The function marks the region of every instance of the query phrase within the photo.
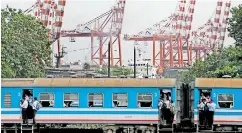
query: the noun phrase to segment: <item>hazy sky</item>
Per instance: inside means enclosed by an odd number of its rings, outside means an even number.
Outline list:
[[[151,26],[156,23],[164,19],[167,19],[170,14],[174,12],[176,7],[178,3],[178,0],[127,0],[123,25],[122,34],[134,34],[139,32],[146,28]],[[109,10],[113,6],[114,6],[117,0],[67,0],[64,17],[63,24],[63,28],[68,30],[75,29],[77,24],[81,24],[86,22],[96,17]],[[216,7],[217,0],[197,0],[192,28],[192,29],[196,29],[200,26],[206,23],[209,18],[213,15]],[[75,43],[69,42],[69,38],[61,38],[61,45],[67,46],[67,51],[77,50],[83,48],[90,48],[90,38],[78,38]],[[19,8],[25,10],[35,3],[35,0],[1,0],[1,8],[6,7],[7,3],[10,7]],[[64,60],[67,62],[81,60],[85,59],[90,60],[90,49],[86,50],[79,50],[75,52],[70,52],[65,56]],[[133,57],[133,42],[129,42],[122,40],[122,50],[123,58],[124,62]],[[145,46],[147,52],[144,56],[148,57],[152,57],[151,51],[152,49],[152,45]],[[232,7],[242,4],[242,0],[232,0]],[[226,38],[225,43],[228,44],[233,44],[233,39],[229,38]],[[54,50],[56,54],[56,44]],[[98,46],[97,42],[94,46]]]

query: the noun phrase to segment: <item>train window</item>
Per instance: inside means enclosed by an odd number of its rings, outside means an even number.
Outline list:
[[[64,107],[78,107],[79,105],[79,100],[78,93],[64,93]]]
[[[11,108],[11,93],[7,93],[5,94],[4,95],[4,108]]]
[[[113,107],[128,107],[128,94],[126,93],[115,93],[117,94],[113,94]]]
[[[39,96],[39,102],[41,103],[42,107],[54,107],[54,94],[52,93],[40,93]]]
[[[152,94],[150,93],[139,93],[138,95],[138,99],[137,101],[138,103],[137,102],[138,107],[152,107]]]
[[[103,107],[103,94],[101,93],[89,93],[88,96],[88,106],[91,107]]]
[[[234,102],[234,96],[231,94],[219,94],[218,97],[218,104],[220,108],[233,108],[234,104],[233,100]]]

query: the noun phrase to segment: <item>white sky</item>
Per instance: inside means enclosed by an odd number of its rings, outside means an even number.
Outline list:
[[[126,6],[123,26],[122,33],[133,34],[137,33],[154,24],[162,20],[167,18],[170,14],[174,12],[178,2],[178,0],[127,0]],[[68,30],[75,29],[77,24],[81,24],[86,22],[96,17],[109,10],[117,2],[114,0],[67,0],[64,17],[63,24],[63,28]],[[197,0],[195,10],[194,18],[192,26],[192,29],[196,29],[206,23],[208,19],[212,16],[215,10],[217,0]],[[78,38],[75,43],[69,42],[69,38],[61,38],[61,45],[67,46],[67,51],[71,51],[77,49],[86,48],[90,47],[90,38]],[[35,3],[35,0],[1,0],[1,8],[3,8],[7,5],[14,8],[19,8],[24,10],[30,7]],[[75,52],[71,52],[67,54],[63,59],[67,62],[71,62],[85,59],[90,60],[90,49],[88,50],[83,50]],[[122,50],[123,58],[124,62],[133,57],[133,42],[129,42],[122,40]],[[152,49],[152,45],[148,45],[147,48],[146,57],[152,57],[151,51]],[[242,4],[242,0],[232,0],[232,7]],[[233,39],[229,38],[226,38],[225,45],[229,45],[233,43]],[[56,54],[56,44],[54,50]],[[99,44],[94,44],[95,46]]]

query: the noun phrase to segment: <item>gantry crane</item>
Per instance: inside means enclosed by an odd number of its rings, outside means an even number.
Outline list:
[[[107,54],[108,52],[107,48],[103,47],[108,45],[106,44],[110,42],[110,46],[111,66],[119,64],[121,67],[122,65],[122,58],[121,43],[121,39],[120,37],[122,29],[123,20],[126,1],[127,0],[118,0],[116,6],[115,6],[110,10],[91,20],[86,23],[77,25],[77,28],[73,30],[65,30],[61,31],[61,37],[69,37],[71,41],[72,41],[76,40],[73,38],[78,37],[91,37],[91,61],[97,65],[102,65],[107,64],[107,60],[108,58]],[[114,47],[116,43],[114,42],[118,41],[118,57],[114,57]],[[95,47],[94,46],[95,42],[94,38],[96,37],[98,38],[99,48],[94,51]],[[94,28],[92,28],[91,24],[98,25]],[[99,60],[99,62],[96,61]]]
[[[160,68],[173,67],[184,67],[186,63],[190,64],[191,60],[187,59],[185,64],[184,61],[183,56],[184,50],[187,50],[187,54],[189,54],[189,51],[188,53],[190,47],[187,42],[190,36],[191,25],[194,11],[195,4],[195,0],[189,0],[189,4],[186,4],[186,0],[180,0],[177,7],[177,12],[174,13],[166,19],[159,22],[153,25],[152,27],[148,28],[144,31],[139,32],[138,35],[125,35],[125,40],[132,41],[132,40],[137,41],[152,41],[153,43],[153,56],[152,54],[153,60],[153,66],[159,66]],[[156,49],[156,44],[157,40],[160,46],[158,53]]]

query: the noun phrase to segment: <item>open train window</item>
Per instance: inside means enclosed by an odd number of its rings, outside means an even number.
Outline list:
[[[126,93],[114,93],[113,96],[113,107],[128,107],[128,94]]]
[[[234,96],[231,94],[218,94],[218,104],[220,108],[233,108],[234,104]]]
[[[79,105],[79,100],[78,93],[64,93],[64,107],[78,107]]]
[[[103,94],[101,93],[89,93],[88,96],[88,106],[91,107],[103,107]]]
[[[152,107],[152,94],[150,93],[140,93],[138,94],[138,98],[137,103],[138,101],[137,105],[138,103],[138,107]]]
[[[42,107],[54,107],[54,94],[52,93],[40,93],[39,96],[39,102],[41,103]]]
[[[5,94],[4,95],[4,108],[11,108],[11,93],[7,93]]]

